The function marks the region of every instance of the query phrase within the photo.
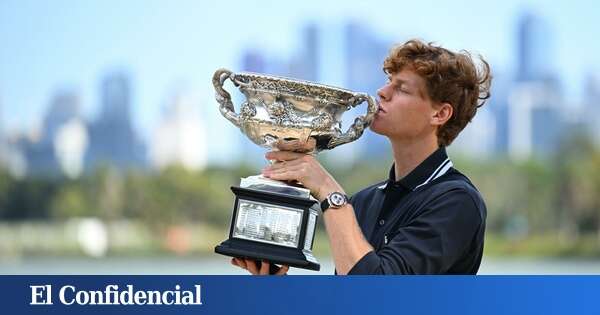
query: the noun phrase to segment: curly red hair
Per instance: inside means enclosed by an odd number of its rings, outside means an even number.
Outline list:
[[[489,64],[479,55],[480,62],[478,67],[469,52],[463,50],[457,53],[438,46],[415,39],[412,39],[401,45],[392,48],[383,65],[383,70],[388,74],[393,74],[399,72],[403,69],[410,68],[425,79],[427,93],[430,99],[437,103],[448,102],[453,108],[453,116],[437,130],[438,142],[439,146],[448,146],[474,117],[478,108],[484,105],[486,100],[490,97],[490,89],[492,77]]]

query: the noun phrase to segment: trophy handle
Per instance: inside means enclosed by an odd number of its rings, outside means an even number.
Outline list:
[[[366,115],[359,116],[355,118],[354,122],[345,133],[342,134],[331,139],[328,144],[328,149],[331,149],[337,146],[347,143],[351,142],[357,139],[362,135],[364,130],[369,126],[373,119],[377,111],[377,104],[373,97],[367,94],[361,93],[355,94],[354,101],[352,98],[350,101],[352,107],[356,107],[366,101],[367,103],[367,111]]]
[[[213,76],[212,81],[214,87],[216,92],[215,97],[220,106],[219,108],[222,115],[235,125],[236,127],[240,127],[239,115],[236,113],[232,102],[230,93],[226,91],[223,87],[225,80],[230,79],[235,85],[234,77],[236,75],[229,70],[222,68],[217,70],[216,70]]]

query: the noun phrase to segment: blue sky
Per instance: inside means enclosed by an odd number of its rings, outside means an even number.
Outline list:
[[[40,121],[53,94],[59,89],[73,89],[81,93],[84,115],[93,118],[98,108],[98,86],[103,75],[113,70],[124,69],[130,73],[133,80],[133,116],[138,127],[146,137],[158,118],[165,100],[174,88],[184,85],[198,92],[202,106],[216,107],[210,82],[213,71],[220,67],[239,68],[239,58],[244,49],[255,47],[283,58],[298,48],[296,43],[302,24],[314,22],[323,27],[339,24],[351,18],[360,20],[384,39],[400,41],[409,37],[418,37],[439,43],[451,49],[467,49],[484,55],[493,65],[496,72],[508,74],[514,69],[515,27],[519,15],[526,9],[539,15],[549,24],[554,35],[554,52],[550,52],[567,93],[567,98],[573,102],[580,101],[583,79],[586,74],[600,72],[600,42],[597,38],[600,30],[600,5],[592,1],[526,1],[508,0],[491,2],[479,1],[311,1],[220,1],[209,4],[198,1],[57,1],[3,0],[0,4],[0,109],[3,129],[10,131],[31,129]]]

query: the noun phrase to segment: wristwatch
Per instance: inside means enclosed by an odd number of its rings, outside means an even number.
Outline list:
[[[345,194],[338,192],[333,192],[328,195],[326,199],[321,202],[321,209],[324,213],[327,209],[332,208],[336,209],[341,207],[348,203],[348,198]]]

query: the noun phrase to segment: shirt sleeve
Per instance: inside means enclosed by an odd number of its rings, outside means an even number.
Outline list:
[[[465,252],[469,248],[484,220],[472,197],[465,190],[454,190],[443,194],[431,202],[431,206],[428,207],[409,223],[396,229],[387,235],[388,243],[377,252],[371,251],[361,258],[349,272],[349,274],[440,274],[446,272]]]

